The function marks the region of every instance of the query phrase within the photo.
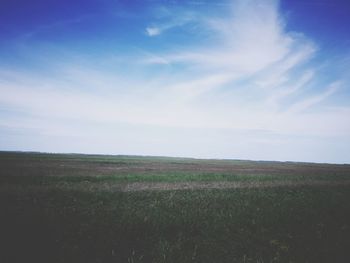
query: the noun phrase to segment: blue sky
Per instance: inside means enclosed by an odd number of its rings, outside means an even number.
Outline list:
[[[177,0],[90,0],[80,1],[6,0],[0,2],[0,150],[8,150],[178,156],[213,158],[350,163],[350,3],[346,0],[264,0],[222,0],[218,1],[200,0],[183,1]]]

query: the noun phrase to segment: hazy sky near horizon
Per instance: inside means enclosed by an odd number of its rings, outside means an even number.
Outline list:
[[[2,0],[0,4],[0,150],[182,156],[186,157],[350,163],[350,2],[346,0],[217,0],[80,0],[76,1],[60,0]]]

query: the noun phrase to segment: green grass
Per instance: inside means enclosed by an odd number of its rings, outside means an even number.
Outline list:
[[[346,175],[331,176],[323,175],[311,175],[307,176],[303,175],[261,175],[247,174],[243,175],[214,173],[182,172],[173,172],[159,173],[145,173],[117,175],[104,175],[88,176],[80,175],[76,176],[72,175],[67,176],[63,175],[59,176],[35,176],[37,175],[29,176],[0,176],[0,183],[5,184],[26,185],[51,185],[84,183],[84,185],[89,184],[109,183],[111,184],[141,182],[167,182],[171,183],[180,182],[266,182],[289,181],[295,181],[297,182],[318,180],[329,181],[341,181],[350,178]]]
[[[253,189],[191,190],[123,192],[105,190],[94,186],[138,182],[192,182],[231,181],[244,182],[311,181],[315,180],[336,181],[349,180],[349,166],[316,164],[260,162],[217,160],[198,160],[177,158],[114,156],[0,153],[0,258],[0,262],[66,262],[182,262],[318,262],[348,262],[350,257],[350,185],[287,187]],[[93,189],[85,192],[85,188]]]
[[[348,250],[350,242],[350,208],[348,202],[350,195],[349,188],[313,188],[254,190],[235,190],[178,191],[123,193],[97,192],[93,193],[58,190],[37,193],[33,192],[24,195],[20,192],[1,194],[2,215],[1,220],[1,238],[5,245],[2,262],[23,262],[30,258],[35,262],[346,262],[350,255]]]
[[[286,181],[323,180],[330,181],[349,180],[350,166],[346,165],[311,164],[305,163],[260,162],[233,160],[204,160],[184,158],[156,157],[90,155],[69,154],[15,153],[0,152],[0,184],[18,184],[25,185],[30,184],[53,185],[63,183],[89,183],[93,184],[106,183],[153,182],[191,182],[230,181],[245,182]]]

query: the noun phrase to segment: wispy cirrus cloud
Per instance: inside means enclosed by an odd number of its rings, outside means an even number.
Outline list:
[[[308,97],[307,98],[297,102],[291,106],[288,110],[290,112],[300,112],[309,108],[325,100],[337,91],[341,85],[341,83],[340,82],[336,82],[331,84],[324,90],[322,92],[312,96]]]
[[[206,20],[197,21],[214,35],[212,43],[181,49],[172,53],[159,53],[145,61],[151,64],[183,65],[189,69],[199,74],[194,74],[192,79],[179,84],[194,95],[196,88],[201,95],[206,90],[218,89],[229,83],[232,89],[240,90],[252,97],[259,93],[256,103],[264,106],[282,103],[297,92],[302,93],[313,85],[313,80],[318,78],[317,66],[310,64],[313,57],[317,55],[317,49],[316,44],[300,33],[285,31],[285,21],[278,11],[278,2],[274,1],[267,3],[259,1],[237,1],[231,7],[232,11],[230,15],[224,18],[211,17]],[[327,88],[329,84],[325,83],[314,90],[315,94],[308,99],[290,103],[291,107],[290,112],[302,111],[326,99],[337,90],[333,88]],[[214,79],[219,75],[225,75],[225,82],[212,83],[206,79]],[[202,79],[206,84],[200,86]],[[260,88],[264,91],[257,92]],[[242,102],[246,99],[243,95]]]

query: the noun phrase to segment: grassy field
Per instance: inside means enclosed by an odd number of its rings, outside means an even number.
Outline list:
[[[157,157],[78,155],[72,155],[1,152],[0,157],[0,239],[1,245],[0,262],[300,262],[350,262],[350,165],[337,165],[298,163],[258,162],[231,160],[205,160]]]

